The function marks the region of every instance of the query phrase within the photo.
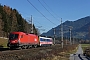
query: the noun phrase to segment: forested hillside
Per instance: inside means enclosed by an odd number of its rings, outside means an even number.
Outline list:
[[[11,32],[18,31],[27,32],[25,33],[30,33],[31,31],[31,24],[27,22],[24,18],[22,18],[21,14],[15,9],[13,9],[8,6],[4,5],[5,6],[0,5],[0,37],[8,37],[8,34]],[[36,32],[35,26],[33,26],[34,29],[34,33],[37,34],[37,30]]]

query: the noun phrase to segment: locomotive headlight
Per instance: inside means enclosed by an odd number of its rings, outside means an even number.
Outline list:
[[[18,43],[18,40],[13,40],[12,43]]]

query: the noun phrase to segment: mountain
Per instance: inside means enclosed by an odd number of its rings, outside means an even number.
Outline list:
[[[89,37],[90,35],[90,16],[86,16],[86,17],[78,19],[79,20],[71,21],[64,21],[66,22],[62,23],[63,27],[63,36],[66,37],[70,37],[70,27],[71,29],[71,33],[72,37],[77,38],[79,38],[90,39]],[[61,36],[60,32],[61,34],[60,29],[61,31],[61,24],[57,26],[58,27],[53,28],[47,32],[40,35],[45,36],[52,36],[53,38],[54,34],[54,28],[55,30],[56,37],[60,37]]]

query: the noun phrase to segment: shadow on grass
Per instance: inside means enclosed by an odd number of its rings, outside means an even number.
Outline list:
[[[5,51],[10,49],[8,48],[6,48],[2,45],[0,45],[0,51]]]

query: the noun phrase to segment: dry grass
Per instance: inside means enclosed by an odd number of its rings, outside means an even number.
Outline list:
[[[0,38],[0,46],[7,47],[7,45],[8,39],[2,38]]]
[[[4,53],[0,53],[0,59],[6,60],[69,60],[70,54],[72,52],[74,52],[75,48],[76,50],[77,45],[72,45],[64,46],[64,48],[61,48],[61,45],[54,45],[50,47],[45,47],[35,48],[23,50],[15,51],[8,52],[5,54],[6,53],[2,54]],[[6,58],[7,58],[8,59],[6,59]]]

